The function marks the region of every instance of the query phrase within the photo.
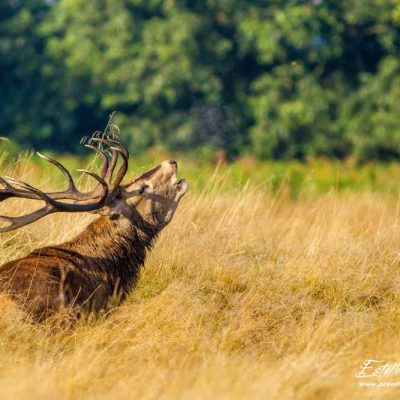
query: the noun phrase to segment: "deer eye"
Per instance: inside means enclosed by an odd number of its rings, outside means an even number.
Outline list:
[[[145,185],[141,186],[139,190],[139,194],[143,194],[146,190],[148,187],[148,185]]]

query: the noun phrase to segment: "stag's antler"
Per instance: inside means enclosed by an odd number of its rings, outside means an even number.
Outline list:
[[[103,176],[109,187],[110,192],[113,192],[120,184],[126,173],[128,169],[129,153],[128,149],[119,141],[114,139],[92,138],[91,141],[107,145],[111,152],[111,159],[107,167],[108,168],[102,168],[102,171],[105,171],[105,175]],[[122,162],[114,181],[112,179],[113,174],[118,162],[118,156],[121,156]],[[86,145],[87,146],[93,147],[94,146]]]
[[[12,178],[6,177],[5,179],[0,177],[0,183],[4,186],[0,191],[0,202],[4,201],[12,197],[16,197],[37,200],[43,200],[46,204],[44,207],[31,213],[21,216],[16,217],[0,216],[0,220],[6,221],[10,224],[0,228],[0,233],[10,231],[21,227],[36,221],[41,218],[52,213],[59,212],[82,212],[95,211],[100,209],[113,197],[126,173],[128,168],[129,153],[126,147],[117,140],[92,137],[85,147],[89,148],[97,153],[102,159],[102,165],[100,169],[100,175],[84,170],[78,171],[89,175],[98,181],[97,187],[91,191],[85,193],[78,190],[74,181],[69,171],[58,161],[38,153],[40,157],[56,166],[63,173],[67,180],[68,186],[65,191],[46,193],[24,182]],[[114,181],[112,180],[114,171],[118,163],[119,155],[123,159]],[[66,200],[64,199],[73,200],[79,202],[86,202],[83,204],[76,204],[64,203],[56,200]],[[104,145],[105,149],[94,146],[95,142]],[[111,151],[111,158],[107,155],[107,151]]]

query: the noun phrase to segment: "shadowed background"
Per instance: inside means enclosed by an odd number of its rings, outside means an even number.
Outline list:
[[[10,137],[20,144],[66,152],[78,151],[79,138],[104,127],[111,111],[118,110],[115,122],[120,125],[125,140],[136,154],[154,146],[181,151],[210,152],[221,149],[226,159],[249,153],[260,158],[286,159],[305,159],[322,155],[341,159],[350,157],[360,161],[372,159],[397,159],[400,154],[399,116],[400,110],[399,94],[400,4],[398,0],[367,0],[352,2],[341,0],[296,0],[273,2],[268,1],[208,0],[199,2],[172,0],[2,0],[0,6],[0,135]]]

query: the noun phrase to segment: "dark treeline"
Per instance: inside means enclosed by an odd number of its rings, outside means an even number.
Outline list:
[[[249,1],[235,0],[1,0],[0,5],[0,134],[25,145],[53,148],[59,151],[72,151],[79,138],[105,126],[110,111],[118,110],[116,120],[131,147],[137,151],[156,145],[183,151],[204,148],[225,149],[231,157],[246,153],[254,154],[262,158],[305,158],[325,155],[338,158],[354,157],[358,160],[399,158],[400,154],[400,0],[394,0],[258,0]]]

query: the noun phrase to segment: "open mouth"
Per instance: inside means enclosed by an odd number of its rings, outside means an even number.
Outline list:
[[[179,192],[180,197],[184,195],[187,191],[189,186],[186,180],[187,179],[178,179],[177,174],[178,176],[178,166],[176,162],[177,161],[170,161],[168,162],[174,166],[174,168],[172,176],[172,182],[175,189],[178,194]]]
[[[187,192],[189,187],[187,182],[186,179],[180,179],[179,181],[175,183],[175,186],[177,190],[182,196]]]

